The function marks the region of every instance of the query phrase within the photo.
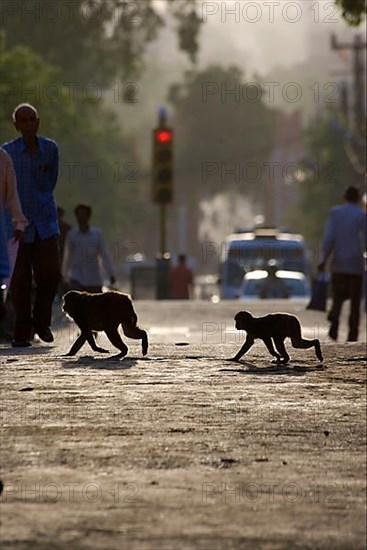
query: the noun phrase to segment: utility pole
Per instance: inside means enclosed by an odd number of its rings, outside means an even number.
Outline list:
[[[366,110],[364,88],[365,90],[365,60],[366,42],[363,41],[360,35],[355,35],[353,43],[345,43],[339,42],[335,34],[332,32],[331,39],[331,48],[334,50],[353,50],[353,63],[354,85],[354,127],[360,131],[364,131],[365,126]]]

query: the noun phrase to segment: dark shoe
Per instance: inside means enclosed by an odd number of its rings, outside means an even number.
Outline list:
[[[32,343],[27,340],[12,340],[12,347],[20,347],[24,348],[27,347],[31,347]]]
[[[54,341],[54,338],[52,333],[49,327],[45,326],[43,327],[34,327],[34,333],[38,335],[41,340],[45,342],[50,343]]]
[[[329,337],[335,341],[337,341],[338,337],[338,332],[336,327],[331,326],[329,330]]]

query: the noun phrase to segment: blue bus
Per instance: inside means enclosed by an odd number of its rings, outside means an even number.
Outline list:
[[[245,274],[251,271],[265,269],[271,264],[275,264],[278,269],[304,273],[308,278],[310,270],[310,265],[303,237],[297,234],[281,232],[273,228],[258,228],[253,231],[248,231],[229,235],[221,251],[221,264],[220,275],[221,297],[225,299],[234,299],[239,297],[243,280]]]

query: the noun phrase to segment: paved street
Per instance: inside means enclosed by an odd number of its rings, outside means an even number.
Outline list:
[[[1,549],[74,550],[129,550],[346,549],[365,549],[366,411],[365,367],[366,341],[345,344],[348,311],[344,312],[340,343],[329,341],[324,313],[304,311],[304,304],[267,302],[251,305],[251,311],[258,315],[282,309],[300,316],[305,337],[320,339],[325,359],[321,366],[312,350],[296,350],[287,344],[292,360],[286,367],[273,365],[264,344],[258,342],[240,364],[225,361],[239,349],[244,334],[234,332],[233,315],[246,306],[239,302],[140,302],[135,304],[141,326],[149,330],[150,348],[146,358],[142,358],[139,343],[127,340],[130,355],[120,361],[103,335],[97,341],[111,350],[111,356],[99,355],[85,346],[75,358],[63,357],[76,335],[75,326],[56,312],[54,345],[38,343],[28,350],[16,351],[2,344],[0,351],[2,404],[1,409],[1,478],[5,486],[1,499]],[[365,315],[360,332],[365,335]]]

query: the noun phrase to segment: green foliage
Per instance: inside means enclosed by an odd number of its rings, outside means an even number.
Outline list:
[[[12,122],[12,113],[16,105],[23,102],[30,102],[39,110],[43,104],[47,107],[43,115],[43,126],[53,135],[60,127],[62,123],[62,130],[66,138],[72,138],[74,134],[74,129],[71,122],[75,122],[76,110],[76,102],[68,101],[68,93],[61,83],[61,75],[60,70],[45,63],[43,59],[24,46],[18,46],[9,51],[5,47],[5,37],[1,33],[0,40],[1,63],[0,68],[0,92],[1,96],[0,121],[4,130],[4,135],[14,134],[14,128]],[[57,106],[57,110],[52,108]]]
[[[91,203],[94,209],[93,224],[102,224],[110,236],[119,232],[129,223],[132,216],[133,208],[139,198],[140,178],[139,170],[132,146],[126,142],[112,114],[103,108],[102,101],[90,101],[77,90],[72,91],[63,85],[61,71],[45,63],[43,59],[24,46],[20,46],[5,51],[3,38],[1,41],[0,92],[2,100],[0,110],[0,121],[3,129],[2,136],[3,140],[11,140],[17,136],[11,120],[11,115],[15,106],[22,102],[30,102],[38,109],[41,121],[40,134],[51,138],[58,142],[60,148],[61,172],[56,192],[57,201],[70,213],[78,201],[85,201]]]
[[[60,67],[66,80],[77,82],[97,82],[106,86],[117,77],[127,78],[136,75],[142,67],[144,53],[148,44],[154,40],[166,22],[152,0],[137,0],[130,2],[118,0],[75,0],[71,2],[40,2],[40,0],[20,0],[3,10],[2,15],[1,28],[6,31],[10,47],[21,44],[29,47],[44,58],[50,64]],[[197,52],[200,21],[195,12],[196,0],[181,0],[177,2],[167,2],[167,10],[177,24],[180,48],[186,52],[193,61]]]
[[[335,0],[336,4],[341,8],[343,16],[349,25],[358,26],[365,19],[366,11],[366,0]]]
[[[80,83],[93,81],[105,86],[109,85],[116,78],[120,77],[124,79],[136,76],[143,67],[143,59],[147,46],[156,39],[161,29],[173,21],[175,25],[180,49],[188,54],[191,60],[195,61],[199,46],[198,42],[202,21],[199,14],[201,4],[200,0],[169,0],[165,1],[166,12],[159,10],[153,0],[135,0],[131,1],[111,0],[79,0],[60,2],[42,2],[38,0],[19,0],[5,3],[1,12],[0,28],[7,33],[10,48],[19,44],[29,47],[44,58],[49,64],[60,67],[66,80]],[[366,0],[335,0],[347,22],[352,25],[359,25],[365,17]]]
[[[306,146],[308,153],[308,160],[303,165],[305,177],[298,185],[299,199],[289,217],[289,221],[293,229],[303,234],[310,245],[316,246],[321,243],[325,224],[330,208],[336,204],[341,203],[345,189],[350,185],[362,185],[361,176],[355,172],[346,151],[346,141],[348,137],[344,132],[335,113],[331,112],[323,120],[318,120],[311,124],[306,134]]]
[[[173,15],[178,23],[177,31],[178,35],[180,49],[188,54],[192,62],[194,63],[199,49],[198,37],[202,21],[194,9],[194,2],[191,0],[181,0],[178,2],[171,2],[171,8]]]
[[[264,168],[262,163],[268,160],[273,139],[275,112],[269,109],[262,100],[262,89],[254,84],[247,84],[240,69],[234,66],[227,68],[215,65],[200,71],[191,71],[186,73],[184,82],[170,87],[169,99],[175,109],[175,126],[177,130],[177,168],[186,190],[191,190],[196,193],[206,189],[214,193],[227,191],[231,187],[243,193],[256,198],[262,198],[262,182],[248,183],[244,174],[249,163],[256,163]],[[207,163],[211,163],[211,169],[216,173],[205,178]],[[237,165],[240,170],[238,175],[230,176],[229,171]]]

